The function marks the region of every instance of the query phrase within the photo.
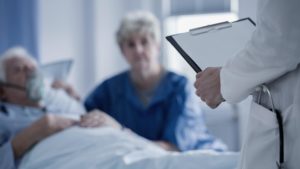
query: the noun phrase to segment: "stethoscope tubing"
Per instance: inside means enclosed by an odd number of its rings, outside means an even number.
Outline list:
[[[257,101],[259,105],[261,101],[261,98],[262,92],[267,93],[267,94],[269,98],[270,103],[271,101],[271,111],[275,113],[278,125],[279,133],[279,162],[277,164],[279,169],[283,169],[284,167],[284,134],[283,119],[281,114],[280,111],[275,108],[272,95],[268,87],[264,84],[260,86],[258,90],[259,90],[258,100]]]

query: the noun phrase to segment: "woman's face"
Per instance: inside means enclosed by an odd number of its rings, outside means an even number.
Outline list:
[[[148,71],[159,64],[158,57],[160,46],[158,42],[154,40],[154,39],[150,34],[144,33],[133,33],[129,38],[122,43],[122,51],[127,61],[130,65],[132,70],[135,71]]]

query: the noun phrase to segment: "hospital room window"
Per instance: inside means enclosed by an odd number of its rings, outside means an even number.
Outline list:
[[[170,0],[169,9],[169,17],[166,18],[163,24],[163,31],[165,35],[175,34],[177,33],[186,32],[193,28],[199,27],[219,22],[228,21],[234,21],[238,19],[237,10],[237,0],[187,0],[191,3],[185,3],[185,1],[174,0]],[[187,64],[177,51],[167,41],[164,47],[164,53],[163,53],[165,57],[164,62],[167,67],[171,70],[185,75],[191,79],[195,79],[195,74],[191,67]],[[185,4],[189,4],[188,6]]]

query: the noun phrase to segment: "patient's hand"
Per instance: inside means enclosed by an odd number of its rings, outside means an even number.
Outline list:
[[[62,81],[56,80],[52,83],[52,87],[55,89],[61,89],[65,90],[66,93],[71,97],[79,101],[80,101],[80,97],[78,93],[76,92],[72,86]]]
[[[85,127],[96,127],[109,126],[114,128],[121,129],[122,127],[116,120],[107,114],[98,110],[95,110],[82,116],[81,119],[80,126]]]
[[[53,134],[69,127],[73,126],[76,122],[75,120],[69,119],[55,115],[47,114],[38,120],[28,127],[24,129],[14,137],[12,141],[12,145],[14,152],[15,158],[17,159],[23,155],[29,148],[38,142],[49,136]]]
[[[176,152],[180,150],[174,145],[168,142],[164,141],[154,141],[154,143],[165,150],[170,151],[175,151]]]

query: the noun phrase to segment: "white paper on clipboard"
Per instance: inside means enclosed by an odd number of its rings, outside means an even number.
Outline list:
[[[188,32],[178,34],[165,37],[176,49],[196,72],[199,72],[208,67],[212,67],[223,66],[229,59],[237,54],[241,50],[242,50],[250,39],[255,29],[255,24],[250,18],[246,18],[233,22],[224,22],[206,26],[198,28],[192,29]]]

